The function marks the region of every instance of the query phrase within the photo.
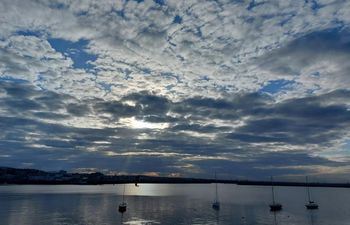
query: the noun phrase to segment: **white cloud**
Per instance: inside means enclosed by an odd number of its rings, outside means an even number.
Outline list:
[[[57,76],[61,76],[61,74],[72,66],[72,61],[54,50],[46,40],[32,36],[26,36],[19,35],[15,36],[11,36],[5,40],[0,42],[0,49],[1,53],[0,60],[0,72],[1,76],[8,76],[29,81],[35,83],[39,76],[49,76],[54,74]]]
[[[320,2],[321,8],[313,10],[310,3],[291,1],[284,1],[273,4],[269,2],[257,4],[248,11],[249,3],[218,1],[168,1],[164,6],[149,0],[141,2],[131,1],[38,1],[19,1],[2,1],[1,6],[2,22],[1,34],[6,41],[13,32],[24,30],[43,32],[42,38],[49,36],[74,41],[82,38],[90,41],[89,51],[97,55],[96,67],[100,69],[94,82],[81,83],[87,97],[102,91],[101,96],[110,96],[119,97],[127,93],[142,90],[156,90],[173,98],[196,95],[219,96],[223,94],[241,91],[256,91],[269,80],[275,80],[278,74],[261,72],[255,61],[256,57],[262,57],[270,51],[284,46],[290,41],[307,33],[332,27],[339,23],[348,24],[347,2]],[[320,93],[343,87],[344,80],[340,78],[333,82],[333,87],[326,89],[324,85],[320,85]],[[25,77],[24,71],[31,69],[18,66],[18,71],[4,71],[5,64],[1,69],[9,75]],[[316,83],[329,82],[302,77],[299,81],[311,88]],[[311,66],[332,74],[338,72],[325,67],[320,63]],[[111,84],[113,88],[110,92],[98,87],[99,82]],[[79,73],[79,79],[91,80],[90,74]],[[182,18],[181,24],[173,23],[176,14]],[[170,79],[162,74],[174,74],[177,79]],[[42,82],[41,87],[52,89],[52,86]],[[31,80],[35,80],[33,76],[37,71],[32,68]],[[208,78],[206,82],[199,81],[202,76]],[[61,77],[66,74],[57,70]],[[91,95],[88,90],[95,90]],[[294,96],[292,89],[290,96]]]

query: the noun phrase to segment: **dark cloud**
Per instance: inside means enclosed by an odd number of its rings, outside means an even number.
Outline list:
[[[80,104],[71,103],[66,106],[67,113],[76,116],[82,116],[86,115],[90,113],[90,109],[88,105]]]
[[[142,114],[151,115],[163,115],[167,113],[169,109],[170,103],[170,101],[165,97],[159,96],[146,92],[141,92],[139,93],[134,93],[124,97],[122,100],[124,100],[135,101],[136,105],[141,108],[141,110]]]
[[[255,177],[271,174],[298,174],[306,172],[305,168],[299,169],[295,166],[345,166],[330,159],[314,156],[317,152],[333,145],[347,136],[350,123],[349,99],[350,91],[340,90],[321,95],[275,102],[268,96],[254,93],[248,94],[240,94],[222,99],[195,97],[174,102],[164,97],[144,92],[130,94],[118,100],[86,99],[80,100],[68,95],[39,90],[25,83],[11,82],[2,82],[0,86],[1,92],[6,94],[0,98],[1,106],[0,129],[3,130],[0,141],[0,155],[7,155],[1,159],[4,165],[24,167],[29,165],[44,169],[66,168],[71,169],[93,167],[133,173],[140,173],[144,171],[153,171],[165,173],[176,172],[192,175],[209,172],[216,167],[228,174],[233,171],[237,174]],[[162,129],[142,127],[138,128],[121,124],[123,119],[132,117],[143,122],[156,123],[167,123]],[[304,149],[309,144],[314,146],[310,149]],[[92,118],[93,123],[88,121]]]
[[[298,38],[294,40],[285,46],[266,55],[261,60],[263,61],[261,67],[282,75],[300,75],[302,70],[323,61],[329,61],[337,63],[339,67],[337,72],[343,73],[349,70],[349,66],[341,63],[350,58],[350,38],[349,40],[350,31],[337,28],[319,31],[317,31]]]
[[[58,113],[50,112],[34,112],[33,115],[35,117],[44,119],[59,120],[68,119],[69,117],[69,115],[62,114]]]
[[[95,112],[99,114],[101,114],[106,113],[110,115],[110,119],[114,121],[115,121],[122,117],[129,117],[138,115],[139,111],[138,107],[130,106],[121,102],[117,101],[105,102],[107,101],[101,100],[100,101],[94,104],[93,107]]]
[[[6,94],[11,96],[20,98],[23,97],[29,97],[34,96],[36,92],[34,91],[29,83],[25,82],[20,83],[17,85],[15,85],[11,82],[1,82],[0,84],[1,90],[5,92]],[[30,87],[28,88],[23,88],[25,87]]]
[[[181,123],[183,124],[178,124],[171,127],[171,130],[176,132],[177,131],[195,131],[201,133],[208,133],[223,132],[228,131],[230,130],[230,126],[223,126],[205,125],[197,124]]]
[[[259,109],[258,112],[254,110],[253,116],[250,120],[246,121],[246,125],[241,127],[227,137],[248,142],[283,142],[289,144],[305,144],[309,143],[320,144],[326,144],[342,137],[348,132],[347,128],[350,124],[350,113],[348,106],[341,102],[335,102],[329,105],[324,104],[324,100],[330,96],[336,99],[338,94],[342,99],[345,93],[350,95],[350,91],[339,91],[325,95],[317,96],[306,98],[289,100],[272,105],[274,106],[267,105]],[[244,112],[249,114],[249,111]]]
[[[212,119],[231,120],[238,120],[246,114],[258,113],[263,110],[266,110],[268,104],[273,103],[272,99],[268,95],[264,95],[256,93],[249,93],[245,94],[237,94],[232,96],[228,96],[224,99],[220,99],[197,97],[186,99],[184,101],[173,104],[172,111],[185,115],[189,115],[191,119],[196,120],[194,119],[208,118]]]

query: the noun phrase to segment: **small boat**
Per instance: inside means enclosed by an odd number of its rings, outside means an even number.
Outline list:
[[[269,205],[270,207],[270,211],[278,211],[282,210],[282,205],[279,203],[273,203]]]
[[[318,209],[318,204],[311,200],[309,187],[308,182],[308,177],[306,177],[307,188],[308,202],[309,203],[305,204],[305,206],[306,208],[311,210],[316,209]]]
[[[318,204],[312,201],[310,201],[305,205],[307,209],[312,209],[310,210],[314,209],[318,209]]]
[[[126,212],[127,208],[127,203],[124,201],[125,197],[125,185],[124,183],[123,192],[123,196],[122,203],[119,204],[118,210],[121,214],[122,213]]]
[[[220,210],[220,203],[219,202],[215,202],[212,204],[212,208],[215,210]]]
[[[121,214],[122,213],[126,212],[127,206],[128,205],[124,202],[123,202],[119,204],[118,210]]]
[[[217,182],[216,171],[215,173],[215,199],[212,205],[212,208],[215,210],[219,210],[220,208],[220,203],[218,199],[218,189]]]
[[[272,196],[272,203],[268,206],[270,207],[270,211],[278,211],[282,210],[282,204],[278,203],[275,202],[274,186],[273,182],[273,178],[271,176],[271,180]]]

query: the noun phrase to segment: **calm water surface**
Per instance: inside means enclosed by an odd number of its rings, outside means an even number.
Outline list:
[[[122,198],[123,185],[107,185],[87,186],[71,185],[53,186],[49,185],[37,186],[33,185],[21,186],[14,185],[0,186],[0,225],[37,225],[41,224],[64,225],[94,225],[123,224],[127,225],[156,224],[175,225],[179,224],[228,225],[272,225],[276,224],[283,225],[350,225],[350,189],[315,188],[311,189],[312,197],[320,204],[320,209],[315,211],[307,211],[304,206],[306,199],[306,193],[305,188],[276,187],[276,199],[283,204],[284,210],[275,214],[269,211],[268,205],[271,200],[271,189],[267,187],[242,186],[219,184],[219,196],[221,204],[221,209],[218,213],[210,207],[214,197],[214,185],[198,184],[193,185],[161,184],[141,184],[138,188],[131,184],[126,186],[126,200],[128,204],[127,212],[122,215],[116,210]]]

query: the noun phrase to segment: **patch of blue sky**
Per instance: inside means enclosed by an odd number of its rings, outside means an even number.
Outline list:
[[[110,93],[112,90],[112,86],[114,85],[110,84],[103,82],[102,82],[97,83],[101,86],[99,87],[102,87],[105,92]]]
[[[56,51],[61,53],[71,58],[73,62],[73,67],[76,68],[85,69],[87,70],[92,69],[95,67],[90,63],[97,59],[97,56],[93,54],[88,53],[86,50],[87,44],[88,46],[88,41],[82,39],[76,42],[73,42],[62,39],[61,39],[52,38],[47,40],[50,44]]]
[[[286,80],[282,79],[277,80],[269,81],[269,83],[260,89],[259,92],[263,92],[273,94],[275,94],[282,91],[289,90],[290,90],[295,83],[295,81]]]
[[[61,9],[67,9],[68,7],[68,5],[63,3],[57,2],[51,2],[49,3],[50,7],[51,8],[63,10]]]
[[[284,26],[286,24],[290,21],[291,21],[294,16],[295,18],[295,14],[293,13],[292,13],[286,18],[281,20],[279,23],[280,26]]]
[[[315,72],[311,74],[313,75],[311,76],[318,77],[320,76],[320,72]]]
[[[150,75],[152,71],[150,70],[152,69],[146,68],[140,68],[140,71],[142,71],[144,75]]]
[[[119,10],[115,9],[111,9],[111,13],[114,13],[118,16],[125,19],[125,11],[123,9]],[[137,1],[139,3],[142,1]],[[86,13],[88,13],[87,11]]]
[[[248,12],[249,11],[253,9],[254,7],[265,4],[265,2],[258,2],[258,3],[254,1],[256,0],[252,0],[247,7]]]
[[[251,16],[242,16],[242,18],[246,23],[251,24],[255,21],[255,18]]]
[[[45,90],[44,84],[46,80],[45,81],[45,77],[43,73],[39,73],[36,80],[34,81],[35,85],[41,89],[41,90]]]
[[[8,81],[18,83],[28,83],[28,81],[24,79],[19,79],[9,76],[0,76],[0,81]]]
[[[126,80],[133,79],[132,74],[131,76],[132,72],[130,70],[126,69],[123,71],[125,81]]]
[[[165,5],[165,0],[154,0],[154,2],[160,5]]]
[[[182,22],[182,17],[178,15],[177,14],[174,18],[173,23],[181,24]]]
[[[202,32],[200,27],[196,27],[196,32],[193,33],[198,37],[202,38],[203,36]]]
[[[199,79],[205,81],[210,81],[210,78],[206,75],[202,75],[202,77],[201,75]]]
[[[321,6],[316,0],[312,0],[310,1],[311,3],[311,9],[314,11],[316,11],[321,8]]]
[[[165,72],[167,73],[161,73],[161,76],[166,77],[168,77],[176,79],[177,84],[178,83],[181,83],[181,79],[180,79],[179,75],[169,72]]]
[[[40,37],[44,34],[42,32],[38,31],[24,30],[20,30],[22,31],[17,31],[16,33],[17,35],[30,36]]]
[[[169,91],[173,89],[176,85],[170,84],[172,85],[167,85],[165,88]]]

